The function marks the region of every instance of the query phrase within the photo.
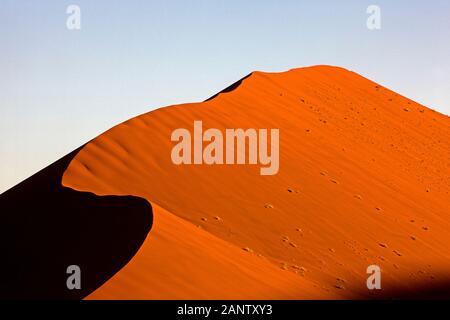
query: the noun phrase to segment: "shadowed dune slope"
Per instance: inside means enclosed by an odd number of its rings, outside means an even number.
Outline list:
[[[412,297],[426,296],[435,286],[443,296],[450,295],[445,285],[450,275],[450,210],[449,206],[450,176],[450,119],[354,73],[338,67],[318,66],[279,73],[254,72],[234,86],[204,102],[179,105],[159,109],[134,118],[111,129],[90,142],[74,157],[64,175],[62,184],[73,189],[103,195],[132,195],[148,199],[155,207],[155,225],[140,250],[130,263],[92,294],[88,298],[371,298],[401,297],[405,291]],[[278,128],[280,132],[280,171],[274,176],[260,176],[260,165],[174,165],[171,161],[171,132],[178,128],[188,128],[192,133],[194,120],[203,120],[203,129],[248,128]],[[366,287],[366,268],[373,263],[382,268],[382,290],[369,292]]]
[[[78,192],[61,185],[62,174],[70,162],[80,149],[79,148],[6,192],[0,195],[0,250],[1,254],[0,273],[2,277],[0,284],[0,299],[81,299],[100,286],[126,264],[138,250],[150,230],[152,223],[152,208],[146,200],[130,196],[98,196],[89,192]],[[81,270],[81,290],[69,290],[65,282],[70,275],[65,272],[70,265],[78,265]]]

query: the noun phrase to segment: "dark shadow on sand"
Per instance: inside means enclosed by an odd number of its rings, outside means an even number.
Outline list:
[[[61,185],[62,175],[81,147],[11,189],[0,195],[0,299],[80,299],[92,292],[119,271],[137,252],[152,227],[153,218],[151,204],[142,198],[130,196],[98,196],[92,193],[75,191]],[[66,285],[67,277],[66,270],[69,265],[78,265],[81,269],[81,290],[69,290]]]
[[[410,284],[405,279],[405,286],[388,287],[388,289],[374,290],[371,294],[366,296],[368,299],[381,300],[450,300],[450,278],[446,277],[447,278],[439,278],[424,280],[418,283]]]
[[[204,101],[205,102],[213,99],[219,95],[223,93],[226,93],[234,91],[237,88],[241,85],[243,81],[252,75],[252,73],[251,73],[246,76],[232,84],[226,88],[212,96]]]

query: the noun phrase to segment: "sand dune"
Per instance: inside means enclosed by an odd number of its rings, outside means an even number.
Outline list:
[[[109,130],[86,145],[71,162],[63,177],[63,184],[68,187],[101,195],[133,195],[147,199],[155,209],[155,225],[132,262],[87,298],[354,298],[420,296],[433,294],[432,288],[443,285],[450,275],[450,252],[447,247],[450,236],[449,206],[450,174],[450,121],[448,117],[420,105],[354,73],[338,67],[318,66],[279,73],[255,72],[227,90],[204,102],[179,105],[159,109],[132,119]],[[257,165],[174,165],[171,161],[171,132],[177,128],[191,128],[194,120],[202,120],[205,128],[280,128],[280,171],[274,176],[261,176]],[[373,263],[382,268],[382,290],[369,291],[366,286],[366,267]],[[445,286],[439,292],[450,293]]]
[[[90,299],[340,299],[450,297],[450,203],[450,119],[357,74],[338,67],[317,66],[280,73],[255,72],[204,102],[170,106],[144,114],[116,126],[89,142],[70,157],[67,167],[56,175],[61,188],[101,199],[114,196],[123,204],[115,215],[116,222],[124,221],[130,213],[125,201],[137,201],[133,217],[144,227],[132,226],[119,241],[131,247],[117,258],[108,250],[112,266],[83,296]],[[171,159],[171,133],[178,128],[191,128],[196,120],[202,120],[204,129],[251,128],[279,128],[279,173],[272,175],[260,175],[260,165],[175,165]],[[374,263],[382,269],[382,290],[368,290],[366,268]],[[22,189],[13,191],[17,200],[33,191]],[[143,223],[143,198],[151,204]],[[102,239],[104,231],[99,223],[96,235]],[[129,237],[134,231],[139,235],[134,242]],[[107,211],[102,210],[102,221],[107,221]],[[94,239],[91,232],[86,244]],[[87,216],[97,214],[92,209]]]

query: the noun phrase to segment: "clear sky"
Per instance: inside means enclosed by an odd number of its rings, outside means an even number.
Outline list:
[[[321,64],[337,65],[348,68],[442,113],[450,114],[450,0],[420,1],[349,1],[307,1],[221,0],[188,1],[40,0],[0,0],[0,192],[4,191],[112,126],[139,114],[166,105],[204,100],[252,71],[284,71],[291,68]],[[67,7],[73,3],[81,8],[81,30],[70,30],[66,27]],[[374,4],[381,8],[381,30],[369,30],[366,25],[368,6]]]

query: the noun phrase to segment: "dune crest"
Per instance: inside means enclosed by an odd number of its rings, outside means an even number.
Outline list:
[[[450,148],[450,119],[391,91],[355,73],[338,67],[317,66],[276,73],[254,72],[231,87],[205,101],[161,108],[129,120],[109,130],[90,142],[73,158],[62,178],[63,186],[100,195],[132,195],[147,199],[154,208],[154,225],[136,256],[121,270],[87,298],[140,298],[183,299],[202,298],[275,298],[351,298],[400,297],[407,293],[415,297],[430,295],[434,287],[445,284],[440,293],[448,294],[447,280],[450,276],[450,253],[447,247],[450,236],[449,206],[450,166],[448,155]],[[261,176],[256,165],[174,165],[171,160],[171,133],[178,128],[189,128],[197,120],[202,120],[204,128],[280,128],[279,173],[271,176]],[[366,268],[374,263],[382,269],[382,290],[369,291],[366,286]]]

